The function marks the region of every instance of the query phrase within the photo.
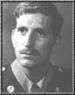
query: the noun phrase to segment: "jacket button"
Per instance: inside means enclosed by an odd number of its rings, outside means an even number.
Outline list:
[[[62,69],[61,68],[57,69],[61,72],[62,72]]]
[[[55,92],[61,92],[59,87],[56,87],[55,90]]]
[[[2,67],[2,71],[5,71],[6,68],[4,67]]]
[[[7,87],[7,90],[9,94],[12,94],[15,90],[14,86],[11,85]]]

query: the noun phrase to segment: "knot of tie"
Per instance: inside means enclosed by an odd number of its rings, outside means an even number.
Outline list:
[[[38,85],[34,84],[33,84],[31,88],[31,92],[41,92],[41,90]]]

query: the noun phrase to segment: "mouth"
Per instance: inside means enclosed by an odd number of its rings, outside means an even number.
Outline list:
[[[25,51],[26,50],[21,50],[20,53],[21,54],[25,55],[29,57],[36,56],[38,56],[38,52],[29,50]]]
[[[39,57],[38,56],[38,55],[35,54],[31,52],[20,52],[22,58],[25,59],[29,60],[33,60]]]
[[[33,55],[33,53],[29,52],[20,52],[20,54],[31,55]]]

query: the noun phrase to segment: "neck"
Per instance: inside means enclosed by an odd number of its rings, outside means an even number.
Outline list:
[[[28,77],[28,78],[34,82],[37,82],[43,78],[47,73],[50,67],[50,63],[48,62],[49,63],[45,63],[37,67],[30,68],[26,68],[24,69],[25,73]]]

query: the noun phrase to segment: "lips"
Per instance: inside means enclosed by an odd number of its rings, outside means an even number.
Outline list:
[[[29,55],[35,55],[31,52],[26,52],[24,51],[23,53],[23,51],[19,53]]]
[[[21,49],[20,54],[30,55],[31,56],[35,56],[39,54],[37,51],[33,50],[22,50]]]

